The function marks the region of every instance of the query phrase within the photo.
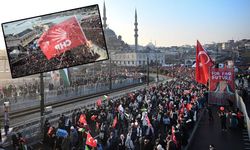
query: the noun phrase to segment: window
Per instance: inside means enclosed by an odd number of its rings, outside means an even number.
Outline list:
[[[139,65],[141,65],[141,61],[139,59]]]
[[[128,61],[128,64],[130,64],[130,61]]]

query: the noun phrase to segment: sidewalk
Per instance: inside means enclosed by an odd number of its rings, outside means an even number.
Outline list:
[[[235,129],[229,129],[226,131],[221,131],[220,121],[218,116],[217,113],[218,107],[215,106],[212,108],[214,120],[209,122],[208,117],[208,113],[206,112],[201,120],[201,121],[194,136],[193,141],[190,146],[188,150],[207,150],[209,149],[209,145],[212,144],[216,147],[217,150],[239,150],[250,149],[250,145],[246,144],[246,143],[250,142],[244,140],[243,131],[245,130]],[[227,126],[228,128],[229,124],[228,122]]]

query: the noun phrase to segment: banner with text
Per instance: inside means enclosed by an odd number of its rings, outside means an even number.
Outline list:
[[[210,78],[209,91],[210,89],[209,96],[209,102],[210,104],[227,105],[229,104],[230,105],[234,103],[234,95],[235,91],[234,82],[234,70],[231,68],[211,68],[210,73]]]

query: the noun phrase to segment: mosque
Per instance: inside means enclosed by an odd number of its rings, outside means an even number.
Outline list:
[[[134,27],[135,25],[134,31],[134,35],[135,43],[133,47],[133,45],[129,45],[122,40],[122,36],[121,35],[117,36],[115,32],[107,26],[107,22],[106,9],[105,3],[104,1],[103,10],[103,27],[105,35],[105,38],[110,56],[112,62],[119,66],[142,66],[147,64],[147,58],[149,62],[149,64],[155,64],[158,62],[159,65],[164,65],[165,63],[165,53],[160,52],[151,42],[146,46],[145,47],[141,46],[139,46],[138,41],[138,29],[137,14],[137,10],[135,10],[135,18]]]

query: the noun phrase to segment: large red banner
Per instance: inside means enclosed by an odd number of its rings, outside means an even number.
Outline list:
[[[38,41],[40,47],[43,52],[48,60],[61,54],[78,46],[85,44],[87,40],[75,16],[70,18],[58,24],[54,25],[51,27],[45,32],[41,36]]]
[[[209,102],[213,104],[226,105],[233,101],[234,93],[235,89],[234,84],[234,70],[231,68],[211,68],[210,73],[210,82],[209,87],[210,91]]]

